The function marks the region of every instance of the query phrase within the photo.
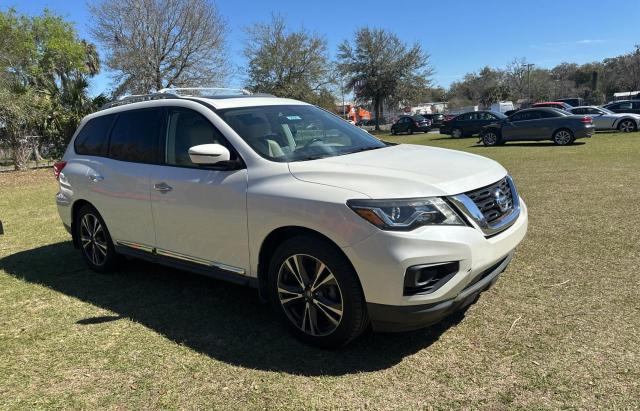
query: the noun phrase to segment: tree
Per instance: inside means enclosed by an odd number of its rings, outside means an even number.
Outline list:
[[[247,86],[251,91],[268,93],[281,97],[293,98],[310,102],[335,110],[335,99],[330,94],[328,87],[334,80],[330,74],[326,40],[318,35],[307,31],[303,27],[296,31],[288,31],[283,17],[279,15],[273,15],[269,23],[259,23],[246,28],[247,38],[244,50],[249,65]]]
[[[226,47],[227,24],[214,4],[208,0],[102,0],[89,6],[94,21],[92,34],[107,52],[106,65],[116,73],[114,77],[116,87],[113,94],[117,96],[126,93],[140,94],[168,87],[193,86],[213,86],[222,84],[228,75]]]
[[[46,114],[48,107],[48,101],[43,96],[39,95],[32,90],[21,93],[14,93],[5,87],[0,87],[0,124],[3,126],[0,129],[0,143],[10,149],[15,170],[25,170],[30,156],[37,144],[37,131],[39,123]]]
[[[12,148],[16,168],[21,169],[26,166],[25,154],[35,149],[45,141],[55,143],[60,146],[67,142],[81,118],[94,108],[85,104],[77,105],[75,101],[64,96],[81,93],[85,95],[88,84],[85,77],[96,74],[99,69],[99,61],[93,45],[79,39],[73,26],[62,18],[46,10],[41,16],[32,17],[20,15],[11,9],[6,12],[0,12],[0,90],[4,99],[2,116],[2,141]]]
[[[371,102],[373,106],[376,120],[376,129],[379,129],[379,120],[382,115],[382,108],[385,101],[390,104],[401,102],[405,97],[401,94],[415,85],[421,87],[428,86],[433,72],[429,64],[429,56],[422,51],[420,44],[416,43],[410,48],[394,34],[382,29],[371,29],[366,27],[358,30],[355,35],[354,46],[347,40],[340,44],[338,50],[339,69],[346,79],[346,87],[354,90],[357,99],[365,103]]]

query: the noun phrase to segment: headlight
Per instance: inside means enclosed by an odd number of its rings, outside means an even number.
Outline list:
[[[388,230],[408,231],[420,226],[429,225],[464,225],[465,223],[447,203],[441,198],[434,197],[430,198],[404,199],[398,200],[348,200],[347,205],[363,218],[381,229]]]

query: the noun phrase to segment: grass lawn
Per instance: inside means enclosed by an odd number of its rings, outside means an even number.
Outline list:
[[[54,204],[55,182],[50,170],[0,174],[0,216],[6,231],[0,238],[0,409],[67,408],[262,408],[368,408],[372,409],[443,408],[580,408],[637,409],[640,396],[640,134],[600,134],[567,148],[544,143],[521,143],[492,148],[475,146],[476,138],[453,140],[433,133],[394,137],[398,141],[459,149],[488,156],[501,162],[513,175],[530,213],[529,233],[503,277],[464,316],[429,329],[403,334],[367,334],[341,351],[324,351],[304,346],[288,336],[269,309],[259,302],[256,291],[133,260],[118,274],[101,275],[88,271],[59,221]]]

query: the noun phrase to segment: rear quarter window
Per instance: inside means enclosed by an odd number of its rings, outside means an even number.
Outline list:
[[[93,118],[87,121],[78,134],[75,140],[74,147],[76,153],[80,155],[102,156],[106,156],[108,151],[108,134],[114,119],[115,115],[106,115]]]

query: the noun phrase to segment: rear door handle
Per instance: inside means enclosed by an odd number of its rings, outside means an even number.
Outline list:
[[[92,182],[96,182],[104,180],[104,177],[100,175],[96,174],[93,174],[88,176],[89,178]]]
[[[162,183],[158,183],[154,185],[154,190],[159,192],[164,193],[168,192],[172,190],[172,187],[163,182]]]

